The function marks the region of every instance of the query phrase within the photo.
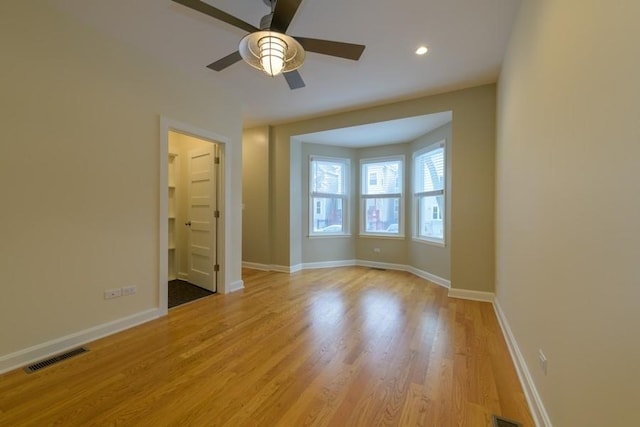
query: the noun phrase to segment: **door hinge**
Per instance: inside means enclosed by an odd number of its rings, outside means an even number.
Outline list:
[[[217,209],[214,213],[214,218],[219,218],[220,216],[220,211],[218,210]]]
[[[214,272],[219,272],[220,268],[219,264],[215,264],[214,267]]]
[[[214,158],[214,163],[216,164],[220,164],[220,158],[219,156]]]

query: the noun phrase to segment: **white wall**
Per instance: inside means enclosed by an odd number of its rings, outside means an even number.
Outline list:
[[[0,265],[2,293],[0,300],[0,371],[12,363],[12,357],[41,344],[159,308],[159,220],[160,156],[160,115],[227,137],[234,149],[226,160],[231,171],[232,229],[229,255],[232,280],[241,280],[241,111],[235,101],[220,94],[203,70],[202,78],[186,78],[148,57],[87,30],[44,2],[9,1],[0,2],[0,49],[2,53],[0,113],[2,120],[2,139],[0,143],[0,192],[3,201],[0,211]],[[107,301],[103,300],[103,290],[137,284],[138,294]]]
[[[606,2],[599,0],[540,0],[523,2],[511,40],[499,84],[497,156],[497,296],[553,425],[572,427],[638,425],[640,326],[640,191],[640,25],[640,2],[629,0]],[[536,353],[542,348],[548,359],[548,375],[543,374],[537,363]]]

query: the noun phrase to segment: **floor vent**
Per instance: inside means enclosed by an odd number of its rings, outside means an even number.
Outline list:
[[[42,361],[35,363],[24,368],[27,373],[32,373],[44,368],[52,365],[67,359],[86,352],[88,351],[85,347],[80,347],[64,353]]]
[[[521,426],[523,425],[518,422],[493,415],[492,418],[492,427],[523,427]]]

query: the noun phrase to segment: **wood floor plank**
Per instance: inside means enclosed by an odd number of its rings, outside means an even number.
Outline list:
[[[158,426],[178,425],[203,426],[488,426],[493,413],[534,425],[491,304],[447,298],[447,290],[405,272],[381,271],[359,266],[298,272],[293,274],[243,270],[245,289],[228,295],[214,295],[171,310],[167,316],[88,344],[89,352],[29,375],[19,369],[0,376],[0,426],[91,425]]]

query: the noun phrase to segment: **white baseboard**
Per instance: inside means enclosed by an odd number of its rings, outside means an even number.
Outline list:
[[[356,265],[356,260],[341,260],[339,261],[316,262],[308,263],[302,263],[302,270],[312,269],[316,269],[331,268],[339,267],[352,266]]]
[[[294,265],[289,268],[289,272],[291,273],[295,273],[303,270],[303,265],[301,264],[296,264],[298,265]]]
[[[446,279],[440,277],[425,271],[416,268],[411,266],[409,266],[407,271],[415,275],[431,282],[440,286],[450,289],[451,285],[450,280]]]
[[[271,267],[270,265],[257,263],[243,261],[242,263],[242,267],[245,268],[257,270],[262,271],[271,271]]]
[[[471,290],[462,289],[450,288],[448,294],[449,297],[476,301],[493,303],[494,299],[494,294],[490,292],[475,291]]]
[[[292,273],[300,270],[302,265],[295,266],[289,267],[291,266],[286,266],[271,264],[265,264],[242,261],[242,267],[245,268],[262,271],[270,271],[286,273]]]
[[[449,280],[411,266],[401,264],[397,264],[363,260],[356,260],[356,265],[374,268],[379,268],[400,271],[405,271],[443,287],[448,289],[451,285]]]
[[[188,281],[189,277],[188,273],[182,272],[178,272],[177,274],[177,278],[180,280],[184,281]]]
[[[402,271],[408,271],[408,266],[402,264],[398,264],[382,262],[366,260],[356,260],[354,265],[374,268],[391,270]]]
[[[290,274],[295,273],[302,270],[302,264],[298,264],[296,265],[291,266],[271,265],[270,267],[270,271],[273,271],[286,273]]]
[[[233,282],[225,289],[225,293],[229,293],[244,289],[244,284],[243,280],[240,280]]]
[[[133,327],[157,318],[163,315],[160,309],[154,308],[81,331],[53,340],[40,344],[0,357],[0,374],[12,370],[19,368],[66,351],[70,349],[98,339]]]
[[[442,278],[438,276],[411,266],[400,264],[388,263],[365,260],[338,260],[334,261],[318,262],[305,263],[292,266],[269,265],[242,261],[242,267],[264,271],[273,271],[287,273],[291,274],[302,270],[341,267],[357,265],[367,267],[410,272],[415,275],[447,289],[451,288],[450,280]]]
[[[269,271],[272,271],[286,273],[290,274],[293,273],[300,271],[302,268],[302,264],[297,264],[299,265],[292,266],[270,265],[269,267]]]
[[[500,306],[498,298],[494,298],[493,305],[501,328],[514,364],[528,404],[532,412],[532,416],[536,425],[540,427],[552,427],[552,424],[541,398],[536,388],[532,377],[505,315]]]

